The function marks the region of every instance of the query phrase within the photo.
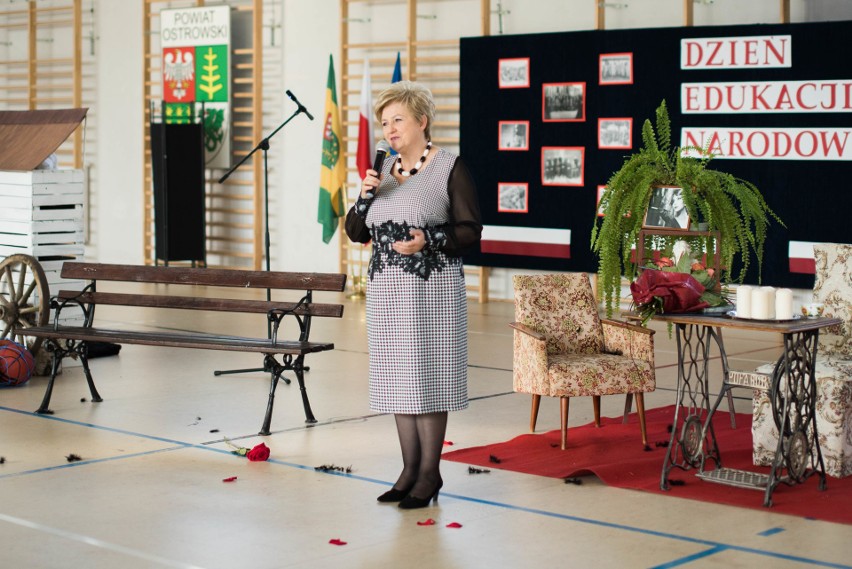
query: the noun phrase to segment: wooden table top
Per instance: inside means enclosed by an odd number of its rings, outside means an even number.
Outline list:
[[[679,324],[690,324],[714,327],[722,327],[787,334],[811,331],[830,326],[842,324],[842,320],[838,318],[821,317],[811,318],[803,316],[792,320],[763,320],[738,318],[727,315],[694,313],[656,314],[654,320]],[[623,314],[628,318],[632,318],[636,315]]]

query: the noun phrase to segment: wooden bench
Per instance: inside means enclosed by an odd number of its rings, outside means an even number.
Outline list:
[[[346,280],[346,274],[302,273],[102,264],[69,261],[64,263],[61,278],[92,281],[83,291],[60,291],[51,300],[51,308],[55,309],[54,324],[28,328],[22,331],[25,335],[44,338],[46,348],[53,356],[52,373],[42,402],[37,412],[50,414],[49,405],[56,376],[62,359],[69,355],[80,358],[93,401],[102,401],[93,381],[88,361],[89,342],[101,342],[258,353],[264,355],[262,371],[271,373],[271,383],[266,412],[260,434],[269,435],[276,386],[284,371],[294,371],[299,384],[307,423],[315,423],[304,382],[304,358],[306,354],[334,349],[334,343],[309,341],[312,317],[342,317],[343,305],[312,302],[314,291],[343,292]],[[267,314],[267,337],[259,338],[200,332],[171,332],[165,331],[106,329],[95,326],[95,310],[98,305],[110,305],[149,308],[201,310],[219,312]],[[98,286],[101,281],[171,285],[267,289],[268,300],[272,290],[300,291],[303,296],[296,302],[177,295],[172,287],[157,290],[152,294],[142,294],[99,291]],[[71,305],[82,307],[84,322],[80,326],[59,325],[60,312]],[[280,327],[285,316],[294,316],[300,330],[298,339],[283,340],[278,337]]]

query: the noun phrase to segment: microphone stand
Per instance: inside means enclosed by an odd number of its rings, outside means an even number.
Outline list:
[[[270,273],[270,252],[268,174],[268,158],[269,142],[272,137],[299,114],[304,113],[312,120],[314,119],[304,106],[297,102],[298,107],[296,111],[281,124],[270,134],[264,138],[246,155],[240,161],[234,165],[217,181],[221,184],[226,180],[259,150],[263,151],[264,189],[264,210],[266,271]],[[250,368],[252,369],[214,370],[214,376],[242,373],[264,371],[264,368]],[[269,320],[267,324],[268,332],[268,338],[272,338],[272,324]],[[271,302],[271,289],[266,288],[266,300]],[[290,384],[291,380],[282,376],[285,383]],[[306,366],[305,371],[310,370]]]

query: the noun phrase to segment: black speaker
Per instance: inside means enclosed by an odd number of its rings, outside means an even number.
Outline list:
[[[167,263],[171,261],[199,261],[206,266],[205,239],[205,176],[203,134],[203,124],[174,124],[150,123],[154,199],[155,231],[155,257]]]

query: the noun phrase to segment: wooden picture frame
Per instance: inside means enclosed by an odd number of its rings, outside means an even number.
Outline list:
[[[663,229],[677,231],[688,231],[690,222],[683,197],[683,188],[672,186],[657,186],[652,189],[652,195],[643,223],[643,228]]]

